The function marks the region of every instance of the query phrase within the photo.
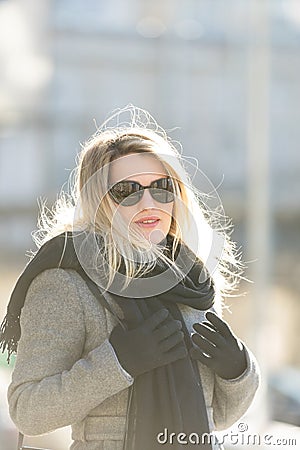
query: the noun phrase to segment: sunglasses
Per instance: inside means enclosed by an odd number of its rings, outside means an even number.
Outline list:
[[[141,199],[144,193],[145,189],[149,189],[151,195],[153,199],[160,203],[169,203],[174,201],[174,185],[172,180],[170,177],[166,177],[155,180],[148,186],[143,186],[139,183],[135,181],[128,180],[124,180],[117,183],[111,187],[108,192],[112,199],[118,204],[122,204],[122,206],[131,206],[137,204]]]

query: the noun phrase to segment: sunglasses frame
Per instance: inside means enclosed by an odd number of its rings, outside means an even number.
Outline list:
[[[150,193],[153,199],[158,202],[164,204],[170,203],[174,201],[174,196],[175,190],[174,183],[171,177],[162,177],[152,181],[149,186],[142,186],[139,182],[132,180],[123,180],[116,183],[109,188],[108,193],[115,203],[119,204],[122,206],[133,206],[137,204],[142,198],[145,190],[148,189],[150,190]],[[120,200],[116,196],[113,192],[113,188],[121,183],[126,183],[133,184],[138,186],[138,190],[126,196]],[[155,190],[165,191],[172,195],[172,199],[168,201],[161,201],[155,198]],[[165,188],[153,187],[153,184],[161,180],[167,180],[169,184],[171,182],[172,187],[172,191]],[[133,201],[136,197],[136,200],[132,203],[126,205],[126,200],[131,196]]]

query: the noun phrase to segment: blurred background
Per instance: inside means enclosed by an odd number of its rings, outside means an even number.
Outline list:
[[[200,168],[217,188],[227,216],[231,218],[234,226],[232,238],[241,249],[247,265],[245,276],[253,282],[241,282],[240,297],[227,299],[230,310],[223,314],[236,333],[256,355],[262,371],[262,384],[252,406],[241,422],[246,423],[249,433],[271,434],[286,441],[284,448],[296,448],[300,441],[300,335],[299,331],[300,307],[299,301],[300,283],[300,126],[300,2],[296,0],[82,0],[0,0],[0,278],[0,304],[1,322],[15,281],[28,261],[27,250],[36,250],[30,233],[37,228],[38,198],[47,199],[48,208],[52,205],[74,166],[80,146],[113,111],[130,103],[148,110],[173,139],[182,142],[183,155],[197,158]],[[0,354],[0,450],[15,449],[17,432],[8,415],[6,392],[14,364],[6,365],[6,354]],[[39,438],[27,438],[27,445],[48,446],[55,450],[66,450],[70,442],[70,429],[66,428]],[[227,448],[246,448],[227,439]]]

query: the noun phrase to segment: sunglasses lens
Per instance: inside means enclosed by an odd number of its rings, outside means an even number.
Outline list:
[[[121,206],[130,206],[134,205],[138,203],[142,197],[143,193],[142,189],[141,191],[136,192],[132,194],[131,194],[122,200],[121,204],[123,205]]]
[[[120,182],[113,186],[109,191],[110,194],[117,204],[121,204],[124,206],[130,206],[136,204],[140,199],[142,197],[143,191],[138,189],[140,188],[139,184],[134,182],[128,181],[123,181],[125,182]]]
[[[151,189],[150,189],[152,197],[157,201],[161,203],[169,203],[173,201],[174,201],[174,189],[172,180],[169,178],[163,178],[158,180],[153,183]]]
[[[151,194],[156,201],[160,203],[169,203],[173,201],[174,201],[174,194],[165,190],[161,190],[157,189],[156,190],[152,190]]]

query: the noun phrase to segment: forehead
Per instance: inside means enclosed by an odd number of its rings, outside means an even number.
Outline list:
[[[128,179],[139,181],[150,182],[158,177],[156,175],[168,175],[163,165],[154,155],[143,153],[137,154],[131,154],[118,158],[110,163],[109,174],[110,183],[115,183],[121,180]]]

